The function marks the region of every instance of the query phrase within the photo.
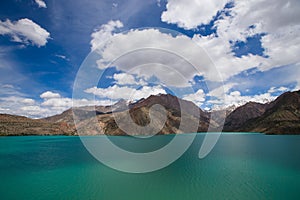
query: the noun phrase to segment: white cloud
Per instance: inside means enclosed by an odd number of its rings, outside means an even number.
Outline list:
[[[182,0],[169,0],[166,6],[167,10],[163,12],[160,19],[164,22],[176,24],[180,27],[187,29],[192,29],[202,24],[208,24],[216,15],[218,11],[223,9],[229,0],[216,0],[214,1],[210,0],[206,1],[200,0],[188,0],[190,1]]]
[[[112,78],[114,79],[116,84],[121,85],[145,85],[146,83],[142,79],[136,80],[135,76],[127,73],[117,73],[119,74],[114,74]]]
[[[0,98],[0,111],[4,113],[16,115],[20,115],[35,118],[40,118],[54,115],[59,114],[68,109],[72,107],[86,106],[101,105],[110,105],[116,102],[115,101],[107,100],[97,100],[79,99],[75,99],[63,97],[62,98],[60,94],[48,91],[42,94],[41,93],[42,102],[36,101],[34,99],[26,98],[18,96],[9,96]]]
[[[70,60],[64,55],[56,54],[55,56],[64,60],[68,60],[66,61]]]
[[[47,91],[43,93],[39,96],[44,99],[61,98],[59,97],[61,97],[59,93],[55,93],[50,91]]]
[[[229,106],[236,105],[234,106],[239,106],[251,101],[251,102],[266,103],[267,103],[274,100],[277,96],[273,96],[269,93],[258,94],[253,96],[242,96],[240,92],[238,91],[234,91],[227,95],[226,96],[226,104]]]
[[[219,20],[216,24],[220,32],[224,35],[228,33],[227,37],[234,39],[244,40],[245,37],[253,35],[259,33],[277,33],[285,29],[290,29],[295,26],[299,26],[299,21],[300,15],[299,11],[300,3],[298,0],[292,0],[288,1],[282,0],[276,0],[272,1],[272,5],[268,0],[242,0],[238,1],[234,1],[234,7],[230,9],[231,12],[231,16],[223,16],[223,19]],[[250,26],[256,26],[250,30],[249,28]]]
[[[239,91],[234,91],[225,94],[225,101],[222,101],[218,99],[210,100],[206,103],[209,103],[213,105],[213,109],[215,110],[228,108],[232,106],[238,107],[236,106],[241,106],[247,103],[248,102],[267,103],[272,101],[276,99],[278,95],[274,95],[270,92],[271,88],[270,89],[268,92],[260,94],[254,95],[241,95],[241,92]]]
[[[0,102],[1,112],[9,114],[26,116],[36,118],[40,117],[45,116],[50,112],[46,109],[41,108],[37,102],[35,100],[27,98],[16,96],[9,96],[7,97],[2,97],[0,98]]]
[[[195,93],[194,93],[183,96],[183,99],[194,102],[194,103],[200,107],[204,103],[205,99],[205,94],[203,90],[201,89],[200,89]]]
[[[242,95],[240,91],[234,90],[234,87],[238,85],[238,83],[231,83],[231,82],[216,88],[205,95],[208,96],[212,99],[205,102],[206,104],[211,105],[214,110],[229,108],[233,106],[234,107],[242,106],[248,102],[267,103],[268,103],[274,100],[280,95],[285,92],[291,90],[288,88],[283,86],[275,87],[271,87],[264,93],[260,93],[253,95]]]
[[[223,14],[214,24],[217,33],[208,36],[194,35],[193,40],[206,50],[224,79],[225,80],[243,71],[256,67],[261,71],[265,71],[275,67],[290,65],[299,63],[300,45],[300,21],[298,20],[300,17],[300,1],[296,0],[287,1],[283,0],[275,0],[271,3],[267,0],[241,0],[233,2],[234,6],[231,8],[226,8],[226,12],[231,15]],[[224,3],[231,1],[218,1],[219,6],[212,6],[214,1],[206,0],[193,0],[189,1],[177,0],[168,0],[168,5],[167,10],[162,15],[162,20],[170,23],[174,23],[181,27],[188,29],[192,29],[201,24],[207,24],[217,11],[221,11]],[[229,42],[244,41],[248,38],[257,34],[264,34],[261,40],[262,46],[265,50],[264,53],[267,57],[251,54],[245,55],[240,58],[235,56],[232,50],[232,44]],[[207,11],[208,13],[201,19],[202,14]]]
[[[135,84],[136,82],[134,76],[130,74],[124,73],[120,73],[118,74],[114,74],[113,77],[116,81],[117,84],[122,85],[131,84]]]
[[[47,8],[46,3],[42,0],[35,0],[36,4],[37,3],[40,8]]]
[[[0,106],[0,111],[2,112],[6,112],[10,110],[6,108],[1,108]]]
[[[43,108],[39,106],[22,106],[24,107],[20,107],[20,111],[16,113],[13,114],[21,115],[20,114],[28,117],[37,118],[48,116],[52,114],[51,110],[47,109],[48,108]]]
[[[46,45],[47,41],[50,37],[50,33],[46,30],[42,28],[42,27],[31,20],[26,18],[25,18],[14,22],[12,22],[8,19],[5,21],[0,21],[0,35],[7,35],[11,36],[12,41],[22,43],[27,45],[30,44],[38,46],[38,47]]]
[[[271,87],[268,91],[268,93],[273,93],[282,92],[280,93],[285,92],[289,90],[289,88],[281,86],[282,87],[276,87],[278,88],[274,87]]]
[[[205,49],[212,60],[218,71],[221,75],[224,81],[231,77],[243,71],[253,68],[262,66],[262,62],[266,62],[266,58],[262,57],[258,55],[252,55],[252,54],[245,56],[240,57],[236,57],[232,51],[230,43],[222,38],[214,35],[206,36],[194,35],[193,40],[201,47]]]
[[[1,97],[6,96],[19,96],[24,95],[20,92],[20,88],[11,84],[1,84],[0,82],[0,95]],[[3,77],[5,81],[5,77],[7,77],[7,74],[5,73],[3,73],[1,78],[0,78],[2,82]],[[1,74],[2,70],[0,73]],[[10,72],[9,74],[11,74]],[[13,74],[13,71],[12,72]]]
[[[5,85],[0,85],[2,88],[14,89],[15,87],[13,85],[9,84],[3,84]]]
[[[166,94],[166,91],[160,86],[148,87],[150,86],[143,86],[142,88],[138,89],[133,88],[125,86],[122,86],[114,85],[107,88],[99,88],[95,87],[86,89],[85,92],[91,94],[93,94],[101,98],[108,98],[114,100],[121,99],[125,99],[133,101],[138,100],[142,98],[146,98],[152,95],[162,94]]]
[[[27,105],[34,105],[35,104],[35,100],[28,98],[26,98],[21,101],[21,102]]]
[[[174,35],[174,32],[170,33],[164,33],[156,29],[145,29],[141,30],[130,30],[129,32],[123,33],[113,34],[109,42],[104,45],[98,47],[97,52],[101,58],[96,61],[98,66],[101,70],[112,66],[116,66],[118,70],[131,74],[135,74],[139,77],[144,77],[147,79],[154,76],[158,78],[161,83],[169,86],[184,87],[190,86],[191,81],[195,75],[203,75],[209,80],[216,80],[220,81],[220,77],[216,76],[216,72],[211,61],[204,50],[197,45],[192,39],[182,35]]]
[[[247,37],[257,34],[266,34],[261,38],[262,46],[265,50],[265,54],[269,56],[268,58],[259,59],[255,59],[250,55],[245,57],[253,66],[257,65],[259,69],[264,71],[272,68],[290,64],[294,64],[299,62],[298,56],[300,52],[300,36],[299,38],[300,22],[298,19],[300,18],[300,2],[296,0],[287,1],[283,0],[276,0],[271,3],[266,0],[259,0],[261,1],[252,0],[248,1],[244,0],[245,1],[235,1],[234,7],[230,9],[231,13],[231,16],[222,16],[224,17],[215,23],[219,37],[223,39],[225,42],[234,41],[245,41]],[[249,28],[251,26],[254,28]]]
[[[97,29],[92,33],[91,47],[92,51],[96,49],[99,45],[104,43],[106,41],[111,37],[113,32],[118,29],[123,27],[123,25],[121,21],[117,20],[115,21],[110,21],[106,24],[104,24]]]
[[[113,101],[105,100],[100,101],[83,99],[76,99],[59,97],[58,98],[54,98],[46,99],[40,104],[43,106],[48,107],[55,110],[63,111],[74,106],[75,107],[87,106],[96,105],[110,105],[114,102]]]
[[[63,97],[58,93],[55,93],[51,91],[48,91],[43,93],[39,96],[43,99],[43,102],[39,105],[41,106],[49,109],[53,112],[57,114],[57,113],[62,112],[72,107],[90,106],[93,105],[110,105],[115,102],[114,101],[106,100],[89,100],[84,98],[80,99],[75,99]]]

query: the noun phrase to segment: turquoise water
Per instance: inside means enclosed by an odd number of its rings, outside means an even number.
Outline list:
[[[233,135],[222,135],[212,152],[206,158],[199,160],[198,154],[204,135],[199,134],[190,148],[182,157],[169,166],[158,171],[144,174],[129,174],[113,170],[100,163],[87,152],[78,137],[50,136],[0,137],[0,199],[107,199],[111,200],[124,199],[158,200],[177,199],[268,199],[300,199],[300,136],[270,136],[249,134]],[[142,146],[146,149],[159,148],[170,141],[173,136],[158,136],[151,141],[141,143],[140,140],[127,137],[113,137],[112,141],[119,145],[134,150],[133,146]]]

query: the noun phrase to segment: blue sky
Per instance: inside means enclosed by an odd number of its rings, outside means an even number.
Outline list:
[[[18,114],[33,117],[41,117],[59,113],[75,104],[86,105],[94,103],[93,99],[96,95],[96,103],[107,104],[114,102],[121,98],[136,100],[150,94],[171,93],[192,101],[204,109],[219,108],[242,104],[248,101],[269,102],[285,91],[300,89],[300,60],[298,56],[300,52],[300,3],[296,0],[286,1],[276,0],[271,4],[267,1],[246,1],[222,0],[218,1],[152,0],[145,1],[131,0],[125,1],[97,0],[66,0],[62,1],[48,0],[5,0],[0,2],[0,113]],[[103,75],[98,83],[82,84],[75,98],[72,102],[74,80],[78,80],[78,70],[86,67],[87,78]],[[113,62],[119,53],[125,53],[136,48],[149,46],[172,51],[175,55],[165,54],[161,51],[149,52],[136,52],[128,55],[103,68],[104,64]],[[139,69],[132,69],[138,64],[151,62],[151,60],[164,63],[166,65],[145,65]],[[199,64],[198,71],[192,72],[188,62]],[[202,66],[204,60],[209,57],[213,65]],[[111,43],[105,47],[100,45],[108,39]],[[196,55],[203,49],[207,54]],[[97,55],[90,53],[98,47]],[[164,56],[165,62],[157,57]],[[185,80],[180,81],[181,74]],[[165,28],[157,32],[158,28]],[[186,59],[179,59],[180,55]],[[179,61],[184,63],[179,66]]]

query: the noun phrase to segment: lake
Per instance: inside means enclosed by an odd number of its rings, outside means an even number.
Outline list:
[[[215,147],[209,155],[203,159],[198,159],[198,154],[204,135],[198,134],[190,148],[176,161],[167,167],[157,171],[141,174],[133,174],[116,171],[102,164],[89,154],[81,142],[80,137],[51,136],[0,137],[0,189],[1,199],[109,199],[113,200],[124,199],[163,200],[204,199],[247,199],[251,200],[258,199],[300,199],[300,136],[269,136],[258,134],[222,134]],[[146,149],[157,148],[171,140],[173,136],[155,136],[151,142],[143,142],[136,138],[115,136],[110,139],[119,145],[134,151],[135,146],[146,146]]]

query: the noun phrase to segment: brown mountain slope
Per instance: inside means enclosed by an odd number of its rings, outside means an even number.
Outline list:
[[[124,99],[112,106],[89,106],[70,109],[58,115],[42,119],[30,119],[25,117],[2,114],[0,116],[0,135],[53,135],[57,134],[72,135],[77,134],[74,123],[74,113],[80,133],[88,135],[102,134],[113,135],[125,135],[126,132],[135,135],[147,135],[155,133],[164,134],[190,132],[189,130],[201,132],[206,132],[209,126],[211,113],[204,112],[198,107],[194,103],[180,99],[174,96],[168,94],[164,95],[151,96],[146,99],[142,99],[138,102],[127,105]],[[268,104],[262,104],[250,102],[238,108],[228,115],[224,127],[224,131],[239,132],[260,132],[268,134],[300,134],[300,91],[296,92],[288,92],[281,95],[274,101]],[[151,107],[155,107],[156,104],[163,106],[165,109],[153,109],[151,113]],[[213,127],[218,127],[218,116],[215,121],[211,122]],[[182,118],[186,121],[185,126],[180,126]],[[148,127],[145,129],[140,127]],[[152,116],[150,119],[150,112]]]
[[[283,94],[270,104],[265,112],[260,116],[256,118],[251,119],[238,128],[237,131],[258,132],[269,134],[300,134],[300,91],[295,92],[287,92]]]
[[[249,120],[260,116],[265,112],[268,106],[268,104],[262,104],[253,102],[249,102],[244,105],[239,107],[229,114],[226,119],[225,122],[224,126],[223,131],[228,132],[236,131],[238,129]]]
[[[22,116],[18,116],[5,114],[0,114],[0,135],[62,135],[60,134],[67,135],[73,135],[75,131],[71,126],[64,122],[58,123],[54,123],[48,122],[44,120],[34,119],[27,118]]]
[[[124,135],[127,133],[135,135],[164,134],[190,132],[203,132],[207,131],[209,124],[209,114],[204,112],[193,103],[168,94],[164,95],[151,96],[146,99],[143,99],[135,103],[127,105],[125,101],[121,100],[112,106],[88,106],[69,109],[60,114],[39,120],[16,116],[4,115],[0,120],[0,133],[3,135],[31,135],[38,134],[42,135],[49,134],[62,134],[69,135],[77,134],[75,127],[74,118],[77,122],[77,128],[80,134],[93,135],[97,134],[118,135]],[[157,104],[165,108],[161,110],[153,110],[151,120],[150,115],[151,107]],[[185,122],[184,125],[180,124],[183,118]]]
[[[193,103],[188,101],[183,100],[169,94],[167,95],[163,95],[151,96],[146,99],[142,99],[139,101],[128,106],[129,109],[114,110],[114,114],[108,113],[99,113],[96,118],[93,113],[92,115],[84,120],[81,118],[82,114],[79,110],[75,111],[76,118],[81,119],[79,124],[80,134],[84,133],[89,134],[125,135],[128,133],[132,135],[147,135],[156,133],[160,134],[181,133],[186,132],[190,130],[194,132],[196,131],[203,132],[207,131],[209,123],[209,115],[203,111]],[[150,120],[150,108],[156,104],[159,104],[165,108],[167,117],[165,125],[164,123],[163,125],[165,113],[161,110],[157,110],[153,111],[152,124]],[[181,120],[184,118],[186,122],[185,126],[180,126]],[[101,130],[94,125],[97,120]],[[115,118],[118,118],[117,122]],[[199,115],[200,117],[200,123],[199,120]]]

